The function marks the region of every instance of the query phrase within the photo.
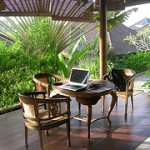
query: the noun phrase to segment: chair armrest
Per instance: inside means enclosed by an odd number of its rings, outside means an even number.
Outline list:
[[[128,82],[132,82],[130,81],[134,80],[136,73],[126,79],[125,81]]]
[[[41,94],[46,95],[46,91],[42,91],[38,92],[40,91],[35,91],[36,96],[37,95]]]
[[[68,79],[56,74],[53,74],[51,75],[59,81],[63,81]]]
[[[108,73],[104,75],[103,74],[102,79],[106,80],[107,78],[108,80]]]
[[[59,103],[63,102],[67,102],[68,103],[69,102],[70,104],[70,100],[71,101],[69,97],[65,97],[67,98],[48,98],[44,99],[38,98],[37,101],[39,103],[45,103],[49,104],[55,102],[59,102]]]
[[[41,92],[37,91],[31,91],[33,92],[29,92],[19,93],[22,95],[27,95],[28,97],[28,95],[32,96],[36,96],[41,94],[44,95],[46,94],[46,91],[39,91]]]
[[[41,85],[48,88],[50,85],[51,84],[47,83],[37,80],[39,79],[33,78],[34,82],[39,84],[40,85]]]

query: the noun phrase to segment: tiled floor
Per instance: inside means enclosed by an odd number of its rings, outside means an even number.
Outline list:
[[[148,138],[141,144],[135,149],[137,150],[150,150],[150,137]]]
[[[50,130],[50,136],[43,135],[44,150],[104,150],[134,150],[150,136],[150,97],[145,93],[141,93],[141,94],[134,96],[134,109],[132,112],[130,100],[129,102],[128,113],[128,117],[126,122],[124,119],[124,100],[119,99],[117,108],[114,108],[110,117],[112,124],[110,128],[107,119],[97,121],[91,125],[91,139],[87,139],[87,128],[86,123],[73,119],[71,119],[71,143],[73,144],[69,148],[66,143],[66,135],[65,126],[62,126],[57,129]],[[0,116],[0,150],[40,150],[39,145],[39,139],[38,132],[36,131],[29,130],[29,143],[28,147],[25,147],[24,140],[24,128],[23,124],[21,111],[19,110]],[[96,118],[103,114],[101,111],[101,100],[95,105],[93,107],[93,117]],[[76,101],[72,101],[71,104],[72,116],[76,115],[78,111]],[[105,115],[107,112],[110,100],[109,95],[106,100],[105,107]],[[82,113],[86,116],[86,107],[82,105]]]

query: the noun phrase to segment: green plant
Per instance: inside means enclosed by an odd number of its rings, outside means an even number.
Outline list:
[[[129,16],[132,12],[136,12],[137,10],[137,8],[133,8],[133,9],[125,11],[107,11],[107,29],[108,31],[112,29],[114,27],[119,23],[123,23]],[[99,22],[100,21],[100,17],[99,12],[95,12],[93,15],[93,18],[97,21]]]
[[[136,49],[142,51],[150,51],[150,35],[149,37],[150,33],[150,26],[147,26],[147,27],[142,30],[143,31],[137,32],[137,33],[136,35],[132,35],[132,34],[126,37],[125,40],[129,41],[131,45],[137,46],[136,47]]]
[[[90,43],[87,41],[85,41],[87,46],[88,44],[89,46],[89,50],[79,61],[79,62],[78,66],[82,68],[85,68],[90,70],[90,77],[93,78],[99,78],[99,49],[98,51],[99,47],[98,44],[99,38],[99,34],[97,34],[94,39],[92,43]]]
[[[116,68],[130,68],[134,70],[138,73],[149,70],[149,67],[147,65],[149,64],[150,52],[144,52],[138,51],[134,54],[130,54],[130,53],[125,55],[121,57],[115,57],[113,61],[113,67]]]
[[[59,65],[60,69],[64,75],[65,77],[69,77],[70,71],[73,66],[78,66],[78,64],[80,60],[90,49],[90,44],[86,42],[85,38],[84,37],[83,35],[80,39],[73,43],[68,47],[67,51],[64,52],[59,54],[59,62],[58,67]]]
[[[31,71],[30,73],[29,69],[11,69],[11,70],[1,73],[0,79],[1,83],[0,92],[0,108],[6,109],[11,106],[15,103],[18,102],[18,98],[17,96],[19,92],[24,91],[33,90],[32,80]]]
[[[64,50],[72,43],[78,39],[79,39],[81,35],[93,29],[98,25],[89,28],[89,30],[84,32],[80,32],[82,31],[90,25],[90,23],[79,23],[63,21],[53,21],[51,18],[47,17],[17,17],[13,18],[9,17],[4,18],[9,22],[10,26],[1,21],[0,20],[0,24],[1,28],[7,29],[8,32],[5,32],[1,31],[1,33],[8,37],[13,39],[15,42],[18,37],[22,43],[23,41],[24,47],[25,45],[25,50],[32,51],[36,51],[38,55],[42,53],[53,52],[50,50],[55,49],[57,53],[59,53]],[[13,27],[15,29],[12,29],[12,25]]]
[[[150,62],[148,62],[147,64],[148,72],[147,70],[147,75],[150,79]],[[147,80],[143,86],[144,87],[146,87],[150,89],[150,80]],[[150,96],[150,93],[149,94]]]
[[[16,102],[18,101],[18,93],[22,91],[34,90],[33,87],[32,78],[33,74],[40,72],[49,72],[57,74],[63,74],[67,77],[69,76],[69,72],[72,66],[77,63],[80,58],[89,50],[88,46],[79,51],[78,47],[80,42],[76,42],[79,44],[75,44],[74,48],[70,50],[71,55],[67,58],[62,55],[58,56],[58,52],[59,53],[71,43],[75,40],[79,38],[79,36],[76,36],[72,39],[71,35],[74,36],[84,28],[88,25],[87,24],[81,25],[81,24],[62,22],[54,22],[48,18],[38,18],[23,18],[17,19],[18,23],[16,24],[12,19],[8,18],[8,20],[15,29],[14,31],[8,26],[2,23],[1,21],[1,25],[7,29],[8,29],[7,35],[11,37],[15,41],[8,47],[4,42],[0,42],[0,52],[1,74],[0,79],[1,77],[0,97],[1,101],[0,102],[0,108],[4,108],[5,110]],[[72,25],[76,25],[75,28],[70,31]],[[78,40],[81,41],[81,39]]]
[[[34,73],[41,72],[49,72],[56,73],[57,69],[54,63],[58,61],[52,61],[55,59],[49,59],[51,58],[50,54],[44,55],[46,54],[41,54],[39,58],[34,52],[30,53],[29,52],[24,50],[21,42],[16,41],[12,46],[8,47],[5,43],[0,41],[0,74],[1,72],[0,79],[0,108],[2,108],[5,110],[11,106],[15,103],[18,102],[18,93],[24,91],[30,91],[34,90],[34,85],[32,81],[32,77]],[[52,64],[54,65],[49,65]]]

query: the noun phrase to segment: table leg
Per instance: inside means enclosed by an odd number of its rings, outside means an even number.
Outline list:
[[[88,116],[87,117],[87,121],[88,133],[88,137],[90,140],[90,129],[92,116],[92,105],[88,105],[87,108],[88,106],[87,112]]]
[[[115,105],[117,100],[117,96],[115,92],[112,91],[110,94],[112,96],[112,100],[108,111],[108,116],[107,117],[110,124],[111,124],[110,118],[109,117]]]

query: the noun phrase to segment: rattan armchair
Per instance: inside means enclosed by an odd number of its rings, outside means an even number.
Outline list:
[[[37,73],[33,75],[33,79],[35,87],[35,91],[46,91],[47,95],[46,93],[46,97],[58,97],[61,95],[56,93],[55,93],[52,88],[52,86],[54,83],[59,81],[61,84],[61,81],[65,81],[69,79],[63,77],[59,75],[48,73]],[[78,103],[79,115],[81,112],[81,105],[82,104]]]
[[[52,96],[50,95],[53,90],[52,89],[52,85],[56,82],[66,80],[66,78],[64,78],[61,76],[55,74],[49,73],[38,73],[33,75],[33,79],[35,87],[35,91],[46,91],[47,95],[45,96],[50,97]]]
[[[118,69],[121,70],[123,72],[123,76],[125,81],[126,87],[125,91],[116,91],[117,97],[120,97],[124,99],[125,101],[125,117],[127,116],[128,100],[129,97],[131,97],[132,108],[133,110],[133,100],[134,84],[134,80],[136,73],[134,70],[125,68],[126,69]],[[102,99],[102,110],[104,110],[104,96]],[[107,74],[103,76],[103,79],[106,79],[108,75],[109,74]],[[116,106],[118,101],[117,99]]]
[[[25,143],[27,146],[28,142],[28,128],[38,130],[39,134],[40,142],[41,149],[43,149],[42,132],[44,130],[48,131],[48,129],[49,129],[60,126],[60,125],[65,124],[66,124],[67,128],[67,132],[68,140],[67,140],[69,147],[70,145],[70,99],[69,97],[55,98],[50,98],[45,99],[45,94],[42,92],[26,92],[24,93],[20,93],[19,95],[19,99],[21,103],[23,115],[24,124],[25,128]],[[46,108],[45,110],[43,107],[39,107],[40,104],[44,104],[43,103],[48,106]],[[43,98],[37,98],[39,95],[43,95],[41,97],[43,96]]]

